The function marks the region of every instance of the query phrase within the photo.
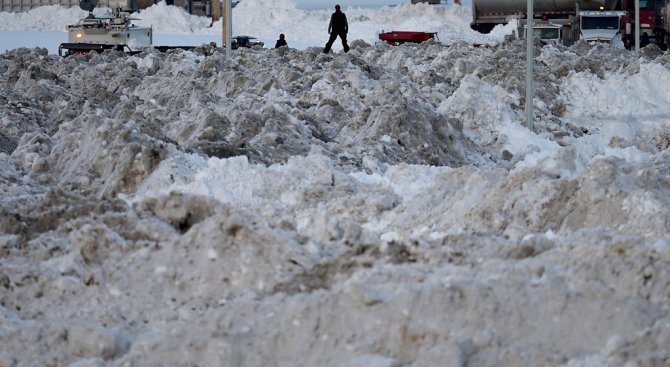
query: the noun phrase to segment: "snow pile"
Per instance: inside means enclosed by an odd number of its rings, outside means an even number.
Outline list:
[[[661,115],[669,115],[670,107],[667,102],[670,98],[670,91],[660,86],[670,84],[670,71],[663,65],[655,63],[644,63],[639,66],[639,71],[629,75],[609,72],[602,80],[596,75],[584,72],[572,75],[565,81],[566,85],[561,87],[565,92],[565,97],[573,105],[571,109],[575,111],[581,111],[588,110],[588,117],[595,117],[614,120],[621,118],[636,116],[636,118],[646,119]],[[618,92],[622,85],[630,89],[630,93],[638,98],[630,98]]]
[[[75,24],[81,19],[87,16],[88,12],[78,8],[68,8],[56,5],[49,6],[41,6],[26,12],[18,12],[14,13],[8,12],[0,12],[0,30],[4,31],[8,30],[17,31],[21,30],[30,31],[64,31],[67,24]],[[94,14],[97,16],[101,16],[107,13],[107,9],[102,9],[96,8]]]
[[[321,48],[267,50],[242,48],[226,61],[220,48],[161,53],[150,49],[131,57],[111,52],[59,58],[41,49],[16,49],[0,56],[0,291],[0,365],[192,365],[437,366],[449,361],[459,365],[549,365],[568,366],[667,365],[670,360],[670,236],[670,157],[664,93],[670,63],[666,55],[652,50],[640,55],[603,46],[538,47],[534,128],[524,128],[524,41],[507,41],[490,48],[455,40],[450,46],[432,42],[397,47],[353,41],[350,53],[323,54]],[[411,7],[377,12],[393,18]]]
[[[132,14],[137,20],[133,23],[139,26],[152,27],[155,33],[178,34],[191,34],[195,33],[214,34],[221,34],[221,25],[217,28],[210,28],[211,22],[210,18],[189,14],[185,9],[174,6],[168,6],[164,0],[145,9],[138,13]]]

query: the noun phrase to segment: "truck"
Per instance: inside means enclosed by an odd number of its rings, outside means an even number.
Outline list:
[[[622,11],[580,11],[576,19],[577,27],[578,39],[591,43],[593,42],[610,44],[618,48],[625,48],[625,21],[627,13]],[[533,26],[533,37],[538,38],[545,44],[565,44],[568,42],[563,36],[564,26],[550,22],[545,22],[537,19]],[[525,35],[526,25],[524,25],[522,35]]]
[[[579,39],[588,42],[608,43],[618,48],[624,48],[626,45],[626,39],[630,37],[630,31],[626,34],[626,22],[629,14],[625,11],[610,11],[601,10],[597,11],[580,11],[578,14],[578,25]]]
[[[534,0],[534,35],[543,39],[551,39],[559,32],[562,44],[568,45],[580,39],[590,42],[610,43],[618,47],[624,46],[629,49],[635,45],[635,0]],[[488,34],[497,24],[505,24],[517,19],[519,36],[525,35],[527,0],[472,0],[473,20],[471,24],[472,29]],[[639,0],[640,10],[640,30],[641,46],[654,42],[664,51],[670,43],[670,1],[662,0]],[[560,30],[556,30],[560,25]]]
[[[640,31],[641,39],[650,42],[655,43],[663,50],[667,49],[670,24],[668,24],[668,16],[670,12],[669,6],[665,0],[639,0],[640,14]],[[626,26],[630,29],[625,40],[626,46],[629,48],[634,45],[635,13],[635,0],[620,0],[621,9],[627,11],[630,15],[629,19]],[[647,42],[641,41],[642,47]]]
[[[93,12],[99,0],[80,0],[80,8],[89,12],[87,16],[74,25],[67,25],[68,42],[59,44],[58,52],[60,56],[67,56],[77,54],[85,54],[91,51],[100,52],[107,50],[115,50],[130,54],[136,54],[147,48],[151,47],[163,52],[172,49],[192,50],[196,46],[153,46],[153,31],[151,27],[139,27],[131,23],[135,19],[130,17],[130,13],[137,9],[135,0],[117,1],[117,5],[112,11],[112,15],[108,17],[96,17]]]
[[[562,44],[569,45],[580,39],[589,41],[606,42],[623,45],[623,35],[626,30],[627,12],[620,9],[622,0],[534,0],[534,35],[543,39],[559,37]],[[471,24],[472,29],[488,34],[497,24],[506,24],[513,20],[517,21],[519,36],[525,35],[527,0],[473,0],[473,20]],[[610,27],[616,22],[615,28]]]
[[[533,37],[541,40],[545,43],[557,44],[562,43],[562,26],[558,24],[548,23],[536,23],[533,27]],[[523,30],[525,35],[525,31],[528,27],[525,24]]]
[[[482,33],[489,33],[497,24],[506,24],[520,17],[525,18],[527,7],[527,0],[472,0],[473,20],[471,24],[472,28]],[[601,6],[610,9],[614,10],[614,5],[608,5],[612,0],[534,0],[534,17],[549,21],[555,24],[562,24],[564,25],[573,24],[578,11],[581,10],[599,10]]]
[[[112,17],[100,18],[93,15],[92,9],[94,2],[82,1],[82,9],[89,11],[89,15],[81,20],[76,24],[67,26],[68,36],[68,42],[59,45],[59,55],[68,55],[78,53],[86,53],[90,51],[96,51],[100,52],[106,49],[111,49],[133,53],[151,46],[153,36],[151,28],[137,27],[131,24],[132,18],[120,8],[114,8]]]

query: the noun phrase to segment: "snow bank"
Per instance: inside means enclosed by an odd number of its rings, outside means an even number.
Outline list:
[[[163,0],[133,15],[137,19],[134,24],[146,27],[152,27],[155,33],[174,34],[210,34],[221,33],[221,27],[215,28],[210,28],[211,22],[210,18],[190,14],[182,8],[174,6],[168,6]]]
[[[56,5],[49,6],[41,6],[29,11],[13,13],[9,12],[0,12],[0,30],[23,31],[64,31],[67,24],[75,24],[81,19],[87,16],[88,12],[77,8],[68,8]],[[98,17],[106,13],[106,9],[100,9],[96,8],[95,13]]]
[[[670,114],[670,106],[667,102],[670,98],[670,91],[665,88],[658,87],[670,82],[670,71],[666,66],[655,63],[642,63],[639,67],[639,71],[631,75],[609,72],[602,79],[596,75],[583,72],[570,75],[561,87],[564,92],[564,98],[570,101],[567,115],[575,117],[587,110],[590,117],[615,120],[622,117],[633,116],[641,120]],[[623,89],[630,91],[630,95],[636,95],[638,98],[629,98],[629,93],[623,94],[619,92]]]

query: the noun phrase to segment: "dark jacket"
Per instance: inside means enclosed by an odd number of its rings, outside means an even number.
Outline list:
[[[285,39],[278,39],[276,42],[275,48],[280,48],[278,47],[286,46],[288,47],[287,43]]]
[[[338,9],[332,14],[328,29],[328,33],[332,33],[334,32],[338,34],[341,33],[348,33],[348,24],[347,19],[345,14]]]

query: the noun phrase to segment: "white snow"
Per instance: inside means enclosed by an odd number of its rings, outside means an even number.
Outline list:
[[[564,92],[562,97],[568,101],[570,108],[569,117],[585,116],[614,121],[629,119],[634,116],[642,121],[667,117],[670,113],[670,89],[663,87],[670,84],[670,71],[666,66],[649,62],[645,62],[640,65],[639,71],[631,75],[609,72],[602,79],[593,74],[583,72],[571,74],[564,82],[561,88]],[[622,126],[618,125],[616,129],[625,134],[627,129],[619,130]],[[637,98],[629,98],[630,94]],[[621,93],[624,89],[628,93]]]

